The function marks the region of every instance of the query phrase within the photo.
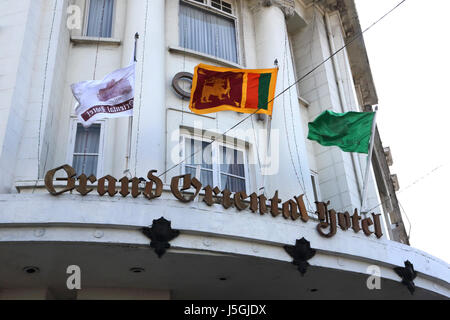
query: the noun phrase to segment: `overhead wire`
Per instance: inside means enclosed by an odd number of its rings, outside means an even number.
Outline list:
[[[262,107],[266,106],[285,93],[300,82],[313,73],[323,65],[355,41],[361,37],[368,31],[408,0],[403,0],[394,7],[386,13],[380,18],[371,24],[370,26],[354,35],[352,39],[344,44],[341,48],[337,50],[298,79],[262,106],[260,106],[253,112],[243,119],[239,121],[234,125],[221,134],[224,136],[244,122],[255,114],[262,109]],[[193,153],[176,164],[167,169],[157,177],[161,177],[177,167],[193,156],[202,151],[202,147],[198,150],[193,152]],[[211,141],[204,147],[207,147],[215,141]]]
[[[267,143],[266,147],[267,147],[266,151],[265,164],[266,166],[268,163],[268,152],[270,149],[271,144],[272,128],[272,116],[268,116],[267,123]],[[263,194],[266,195],[265,184],[266,174],[262,174],[262,187],[259,191],[262,189],[263,190]],[[272,151],[271,154],[272,156]]]
[[[304,182],[303,177],[300,179],[298,171],[295,163],[290,140],[287,119],[285,100],[285,96],[284,95],[282,100],[284,120],[284,125],[286,136],[286,140],[290,157],[291,162],[298,184],[299,184],[303,194],[305,194],[308,203],[310,208],[312,207],[307,196],[306,189]],[[287,33],[286,33],[284,50],[283,65],[283,72],[282,85],[284,88],[285,75],[288,74],[288,84],[289,82],[289,74],[287,48]],[[292,106],[291,95],[289,94],[288,98],[290,101],[291,108]],[[293,134],[295,134],[295,129],[293,125]],[[297,156],[298,154],[298,148],[297,151]],[[301,173],[300,171],[300,175],[302,175]],[[290,94],[290,89],[289,92]],[[295,140],[295,135],[294,139]],[[301,166],[300,169],[301,171]]]
[[[433,173],[449,164],[450,163],[448,163],[435,167],[435,168],[426,174],[417,179],[406,187],[401,189],[400,191],[396,192],[396,194],[399,194],[407,190],[421,181]],[[392,196],[388,196],[384,201],[382,201],[375,206],[368,210],[368,212],[369,212],[375,209],[384,204],[388,201],[391,200]]]
[[[96,48],[96,52],[94,65],[93,76],[93,81],[94,79],[95,81],[97,68],[99,51],[100,42],[102,35],[103,25],[104,19],[104,15],[106,4],[106,0],[103,0],[103,3],[101,16],[100,27],[97,41]]]
[[[184,18],[183,31],[183,72],[186,72],[186,57],[187,37],[187,20],[188,19]],[[182,102],[181,121],[181,126],[184,127],[184,116],[185,104],[184,97],[182,97]],[[180,175],[182,170],[182,169],[180,166]],[[166,122],[167,124],[167,119]]]
[[[46,53],[46,59],[44,71],[43,87],[42,89],[41,100],[40,115],[39,119],[38,140],[37,165],[37,175],[36,182],[33,188],[32,193],[34,193],[38,183],[40,177],[40,173],[41,141],[41,135],[42,123],[44,103],[45,98],[45,94],[47,82],[47,77],[50,51],[52,38],[54,30],[54,25],[56,16],[57,0],[54,0],[52,19],[50,30],[49,38]]]
[[[255,142],[256,153],[257,157],[258,165],[260,170],[261,176],[263,175],[261,162],[260,155],[259,145],[257,137],[255,128],[253,116],[251,119],[252,126]]]
[[[302,162],[300,158],[300,153],[297,141],[297,137],[295,129],[294,119],[294,115],[291,90],[289,90],[289,101],[291,117],[292,130],[293,138],[295,146],[297,159],[299,168],[300,175],[303,187],[302,193],[303,192],[305,196],[310,209],[314,208],[313,207],[309,199],[304,178],[303,175]],[[288,34],[286,31],[286,40],[285,44],[286,48],[286,52],[290,52],[288,53],[290,54],[285,57],[292,57],[288,39]],[[287,63],[287,76],[288,84],[290,81],[290,71]],[[289,139],[289,137],[286,138]]]
[[[143,50],[144,54],[142,56],[141,72],[140,81],[140,90],[139,97],[138,114],[137,125],[136,138],[135,163],[135,176],[137,176],[138,153],[139,140],[140,134],[140,128],[141,108],[142,104],[143,82],[144,72],[146,45],[148,21],[149,0],[146,0],[145,19],[144,27],[143,46]]]
[[[430,171],[426,174],[417,179],[406,187],[395,193],[394,192],[395,196],[407,190],[421,181],[433,173],[449,164],[450,163],[447,163],[436,167]],[[409,241],[410,237],[412,228],[412,224],[404,208],[398,198],[397,197],[397,201],[399,205],[400,209],[403,213],[408,221],[409,226],[409,230],[407,236]],[[369,212],[375,209],[389,201],[393,198],[393,196],[389,196],[384,200],[379,203],[375,206],[368,210],[368,212]]]
[[[400,208],[403,212],[408,221],[409,227],[409,229],[407,235],[408,240],[409,242],[410,238],[412,226],[411,222],[404,208],[403,207],[403,206],[399,200],[397,198],[397,200],[399,204]]]
[[[103,0],[102,10],[101,12],[100,27],[98,37],[96,45],[96,51],[94,64],[93,73],[93,80],[95,80],[98,63],[99,50],[100,42],[102,35],[103,30],[104,16],[106,4],[106,0]],[[86,157],[88,147],[89,133],[90,133],[88,128],[84,128],[86,136],[85,138],[85,142],[83,150],[82,172],[86,174],[90,176],[91,172],[85,172],[86,166]]]

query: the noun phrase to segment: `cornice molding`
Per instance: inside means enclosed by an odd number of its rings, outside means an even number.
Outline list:
[[[286,18],[288,18],[294,15],[295,9],[295,5],[294,0],[251,0],[249,6],[252,10],[257,10],[263,7],[277,6],[278,7],[282,10]]]

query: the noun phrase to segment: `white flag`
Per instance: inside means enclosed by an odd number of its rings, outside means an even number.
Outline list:
[[[88,127],[98,119],[132,116],[133,114],[135,75],[135,63],[125,68],[117,70],[109,74],[102,80],[95,80],[79,82],[71,85],[72,92],[79,104],[75,110],[79,120],[84,127]]]

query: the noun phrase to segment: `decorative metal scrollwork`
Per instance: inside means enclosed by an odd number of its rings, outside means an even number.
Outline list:
[[[294,259],[292,263],[298,267],[298,269],[302,276],[306,273],[307,269],[310,265],[307,261],[312,258],[316,254],[316,250],[310,248],[310,242],[303,238],[296,241],[295,246],[285,245],[284,248],[287,253]]]
[[[160,258],[165,254],[166,250],[170,248],[170,241],[179,236],[180,231],[172,229],[171,222],[167,220],[163,217],[157,220],[153,220],[153,225],[149,228],[145,226],[142,230],[143,234],[147,236],[151,240],[150,247],[154,249],[159,258]]]
[[[402,278],[402,284],[403,284],[407,287],[411,294],[414,294],[415,289],[415,285],[413,281],[416,278],[417,274],[412,263],[408,260],[404,262],[405,266],[406,267],[395,267],[394,270],[397,274],[399,276]]]

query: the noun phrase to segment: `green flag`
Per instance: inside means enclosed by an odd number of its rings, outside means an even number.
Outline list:
[[[324,146],[339,146],[343,151],[350,152],[355,152],[368,154],[372,128],[375,112],[357,112],[337,113],[327,110],[317,117],[315,121],[308,124],[309,128],[309,132],[308,139],[316,141]]]

